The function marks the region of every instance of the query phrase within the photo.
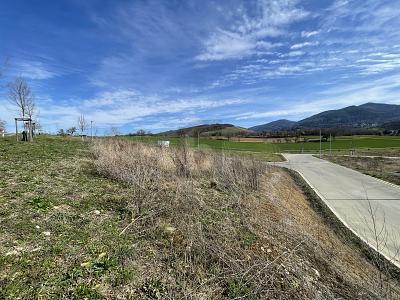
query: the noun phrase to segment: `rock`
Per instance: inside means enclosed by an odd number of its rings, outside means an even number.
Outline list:
[[[81,266],[84,267],[90,267],[91,266],[91,262],[89,261],[87,262],[85,262],[81,263]]]
[[[176,230],[176,228],[172,226],[165,226],[164,228],[164,232],[168,234],[173,234]]]
[[[312,268],[318,278],[320,277],[320,275],[319,271],[313,268]]]
[[[21,247],[16,247],[12,250],[8,251],[5,255],[6,256],[10,256],[14,255],[16,256],[21,255],[23,248]]]
[[[17,256],[21,254],[22,253],[16,250],[10,250],[12,251],[8,251],[5,255],[6,256],[13,256],[13,255]]]

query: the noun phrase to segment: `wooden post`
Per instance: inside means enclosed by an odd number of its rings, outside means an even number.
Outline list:
[[[33,140],[32,129],[33,129],[32,126],[32,121],[30,118],[28,122],[29,132],[29,141],[32,141]]]
[[[16,133],[16,141],[18,141],[18,129],[17,120],[15,117],[15,121]]]

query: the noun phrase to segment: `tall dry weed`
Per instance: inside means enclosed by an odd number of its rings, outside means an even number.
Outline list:
[[[208,153],[200,151],[194,151],[189,148],[186,143],[176,148],[166,148],[141,144],[124,140],[112,139],[96,140],[92,147],[94,159],[94,165],[97,171],[104,176],[123,181],[132,184],[138,188],[142,188],[146,189],[152,186],[171,180],[174,176],[187,178],[191,176],[207,176],[212,174],[215,182],[220,189],[232,192],[237,192],[241,194],[246,190],[257,190],[259,187],[259,182],[262,175],[265,171],[265,165],[250,159],[246,159],[239,157],[228,157],[222,154]]]
[[[328,286],[317,286],[314,269],[298,254],[309,241],[297,232],[279,229],[275,221],[266,220],[265,205],[257,197],[264,192],[261,185],[266,168],[261,162],[241,157],[228,157],[222,153],[195,151],[183,144],[179,147],[165,148],[115,139],[96,140],[92,147],[94,167],[100,175],[124,182],[132,187],[131,199],[125,204],[132,215],[130,222],[126,224],[120,234],[127,235],[136,245],[136,263],[146,267],[138,277],[135,285],[141,293],[137,298],[168,299],[318,299],[322,293],[329,299],[335,299]]]

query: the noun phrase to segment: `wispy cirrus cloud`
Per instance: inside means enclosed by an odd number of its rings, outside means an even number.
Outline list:
[[[313,42],[306,42],[295,44],[290,47],[290,49],[295,50],[303,48],[309,46],[315,46],[319,44],[319,42],[317,41]]]
[[[150,118],[146,121],[134,124],[138,128],[151,131],[169,130],[174,129],[183,128],[189,126],[193,126],[201,124],[205,122],[205,120],[194,115],[187,116],[175,117],[153,118],[155,119]]]
[[[318,30],[314,30],[316,31],[302,31],[301,33],[301,37],[309,38],[313,36],[317,35],[321,32]]]
[[[107,1],[97,6],[94,1],[59,1],[68,13],[56,16],[57,12],[46,12],[29,3],[25,12],[11,1],[0,4],[1,11],[8,11],[0,21],[0,34],[4,39],[0,52],[3,57],[12,52],[10,77],[22,75],[27,78],[37,95],[43,121],[53,127],[65,127],[74,125],[78,114],[83,113],[100,126],[106,127],[112,125],[123,127],[126,132],[141,125],[153,128],[168,126],[173,127],[203,120],[223,120],[245,126],[254,122],[281,116],[294,117],[304,114],[311,114],[317,110],[368,101],[396,101],[398,87],[385,85],[375,80],[400,73],[400,2],[389,0],[337,0],[317,1],[295,0],[145,1]],[[15,24],[15,18],[25,14],[37,25]],[[337,93],[340,88],[346,88],[347,94],[326,94],[332,86]],[[13,115],[0,110],[0,117],[12,119]],[[361,88],[361,82],[365,90],[348,90],[352,86]],[[0,93],[0,98],[8,92],[4,88]],[[367,82],[377,84],[375,88]]]
[[[216,28],[204,42],[204,49],[201,54],[196,56],[197,60],[211,61],[246,57],[266,48],[270,49],[276,45],[264,39],[271,37],[276,37],[286,33],[286,27],[292,23],[306,18],[310,12],[296,6],[299,1],[289,0],[284,1],[257,1],[254,7],[246,9],[242,8],[232,17],[238,20],[227,29]],[[254,9],[257,13],[253,15],[248,11]]]
[[[337,87],[332,87],[322,91],[312,93],[307,100],[299,100],[293,104],[284,104],[274,109],[266,111],[254,111],[242,113],[232,116],[238,120],[288,118],[293,120],[297,120],[326,110],[341,108],[346,106],[363,104],[367,102],[382,103],[400,104],[400,75],[391,75],[371,81],[364,81],[357,84],[350,84]],[[283,101],[276,100],[278,103]]]
[[[364,1],[362,6],[358,1],[345,1],[337,0],[317,14],[311,30],[296,31],[292,26],[289,39],[291,43],[286,47],[282,47],[265,55],[260,55],[256,58],[250,57],[242,58],[242,63],[232,70],[227,71],[210,86],[225,87],[239,83],[244,84],[251,84],[272,79],[306,75],[325,74],[329,72],[341,73],[340,78],[361,77],[399,70],[400,35],[397,29],[400,24],[400,4],[392,1]]]
[[[230,107],[246,103],[245,100],[236,98],[224,99],[210,99],[206,97],[201,98],[183,99],[166,99],[156,95],[152,96],[144,95],[135,90],[117,90],[102,92],[92,98],[81,101],[73,105],[62,105],[51,102],[46,104],[41,113],[41,119],[50,125],[54,126],[57,124],[75,124],[77,119],[80,114],[84,114],[88,120],[93,120],[98,128],[106,128],[110,126],[124,126],[148,119],[157,118],[152,123],[142,127],[148,129],[163,129],[167,126],[157,127],[168,123],[170,127],[177,127],[182,126],[181,121],[189,122],[189,117],[177,118],[175,114],[191,115],[190,119],[192,123],[202,114],[207,115],[215,109],[230,106]],[[52,115],[57,115],[60,117],[54,120],[49,120]]]
[[[55,71],[50,69],[50,67],[43,63],[38,61],[20,61],[13,63],[14,65],[13,73],[14,73],[19,76],[21,76],[28,79],[36,80],[40,80],[49,79],[61,75]]]

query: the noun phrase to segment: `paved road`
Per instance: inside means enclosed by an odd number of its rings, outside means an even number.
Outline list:
[[[393,185],[355,171],[315,157],[309,154],[284,154],[287,162],[276,163],[276,165],[287,167],[299,172],[339,218],[354,232],[376,249],[376,241],[374,231],[373,220],[370,211],[373,211],[377,233],[383,231],[379,238],[379,251],[400,268],[400,187]]]

